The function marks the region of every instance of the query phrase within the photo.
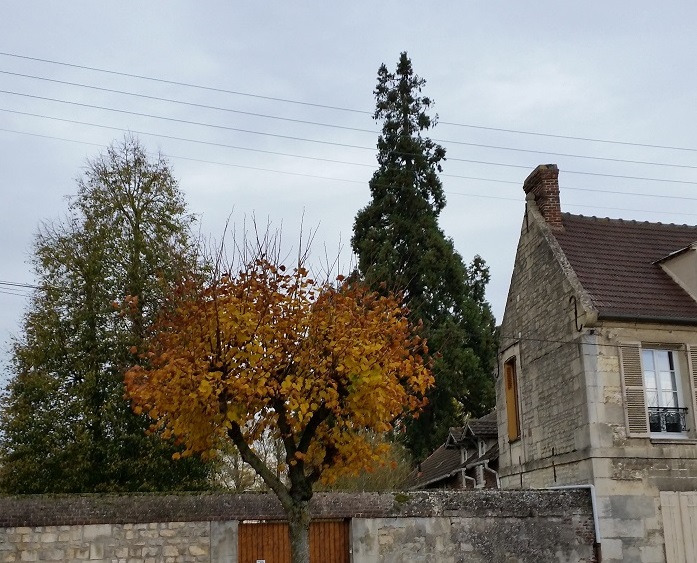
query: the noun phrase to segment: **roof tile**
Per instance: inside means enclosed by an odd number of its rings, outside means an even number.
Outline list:
[[[697,241],[697,226],[628,221],[619,219],[602,219],[564,213],[562,219],[564,230],[554,234],[583,287],[589,294],[601,317],[610,318],[632,318],[643,320],[674,320],[678,322],[697,322],[697,302],[663,271],[656,261]]]

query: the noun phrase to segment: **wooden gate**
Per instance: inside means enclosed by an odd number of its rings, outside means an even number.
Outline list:
[[[267,563],[290,563],[290,548],[287,522],[241,522],[238,529],[238,563],[256,563],[260,561]],[[350,563],[349,546],[349,520],[319,520],[311,522],[310,529],[310,557],[311,563]]]
[[[663,521],[667,563],[694,563],[697,559],[697,492],[677,492],[661,491],[660,496]]]

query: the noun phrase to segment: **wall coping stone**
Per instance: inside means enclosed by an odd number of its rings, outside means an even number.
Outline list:
[[[0,496],[0,528],[97,524],[255,520],[284,520],[285,516],[278,500],[274,495],[263,493],[230,494],[222,493],[177,493],[173,494],[97,494]],[[568,517],[569,512],[586,515],[592,512],[590,491],[582,490],[494,490],[470,491],[423,491],[376,493],[315,493],[311,503],[312,518],[317,519],[420,517],[520,518],[533,517]]]

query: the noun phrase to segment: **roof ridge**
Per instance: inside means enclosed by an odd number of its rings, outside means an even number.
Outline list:
[[[562,212],[562,224],[564,218],[569,218],[585,220],[590,220],[598,222],[602,222],[632,225],[659,227],[692,228],[697,229],[697,225],[669,223],[645,221],[630,219],[590,216],[581,214],[574,214],[567,212]]]

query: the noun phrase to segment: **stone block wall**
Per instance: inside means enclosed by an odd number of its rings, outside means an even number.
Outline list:
[[[14,527],[5,530],[0,543],[0,563],[11,563],[23,561],[49,561],[134,562],[148,563],[165,562],[207,563],[211,561],[210,544],[210,522],[161,522],[161,523],[64,525],[60,526]]]
[[[508,440],[504,377],[499,377],[497,383],[497,409],[499,420],[499,469],[503,487],[531,487],[580,483],[577,479],[566,481],[563,476],[565,464],[577,462],[577,453],[590,448],[590,436],[581,337],[575,327],[584,321],[584,311],[581,302],[575,302],[578,288],[573,285],[574,275],[553,235],[533,202],[529,201],[522,228],[504,316],[501,326],[501,374],[504,362],[511,356],[517,357],[521,438],[513,443]],[[520,472],[528,482],[520,484]]]
[[[316,494],[312,504],[313,519],[346,519],[350,520],[352,563],[486,562],[537,563],[564,561],[570,563],[591,563],[595,561],[593,516],[590,497],[587,491],[485,491],[445,491],[375,494]],[[236,563],[238,522],[248,520],[283,520],[278,501],[271,495],[211,495],[104,495],[0,497],[0,562],[43,561],[138,563]]]

